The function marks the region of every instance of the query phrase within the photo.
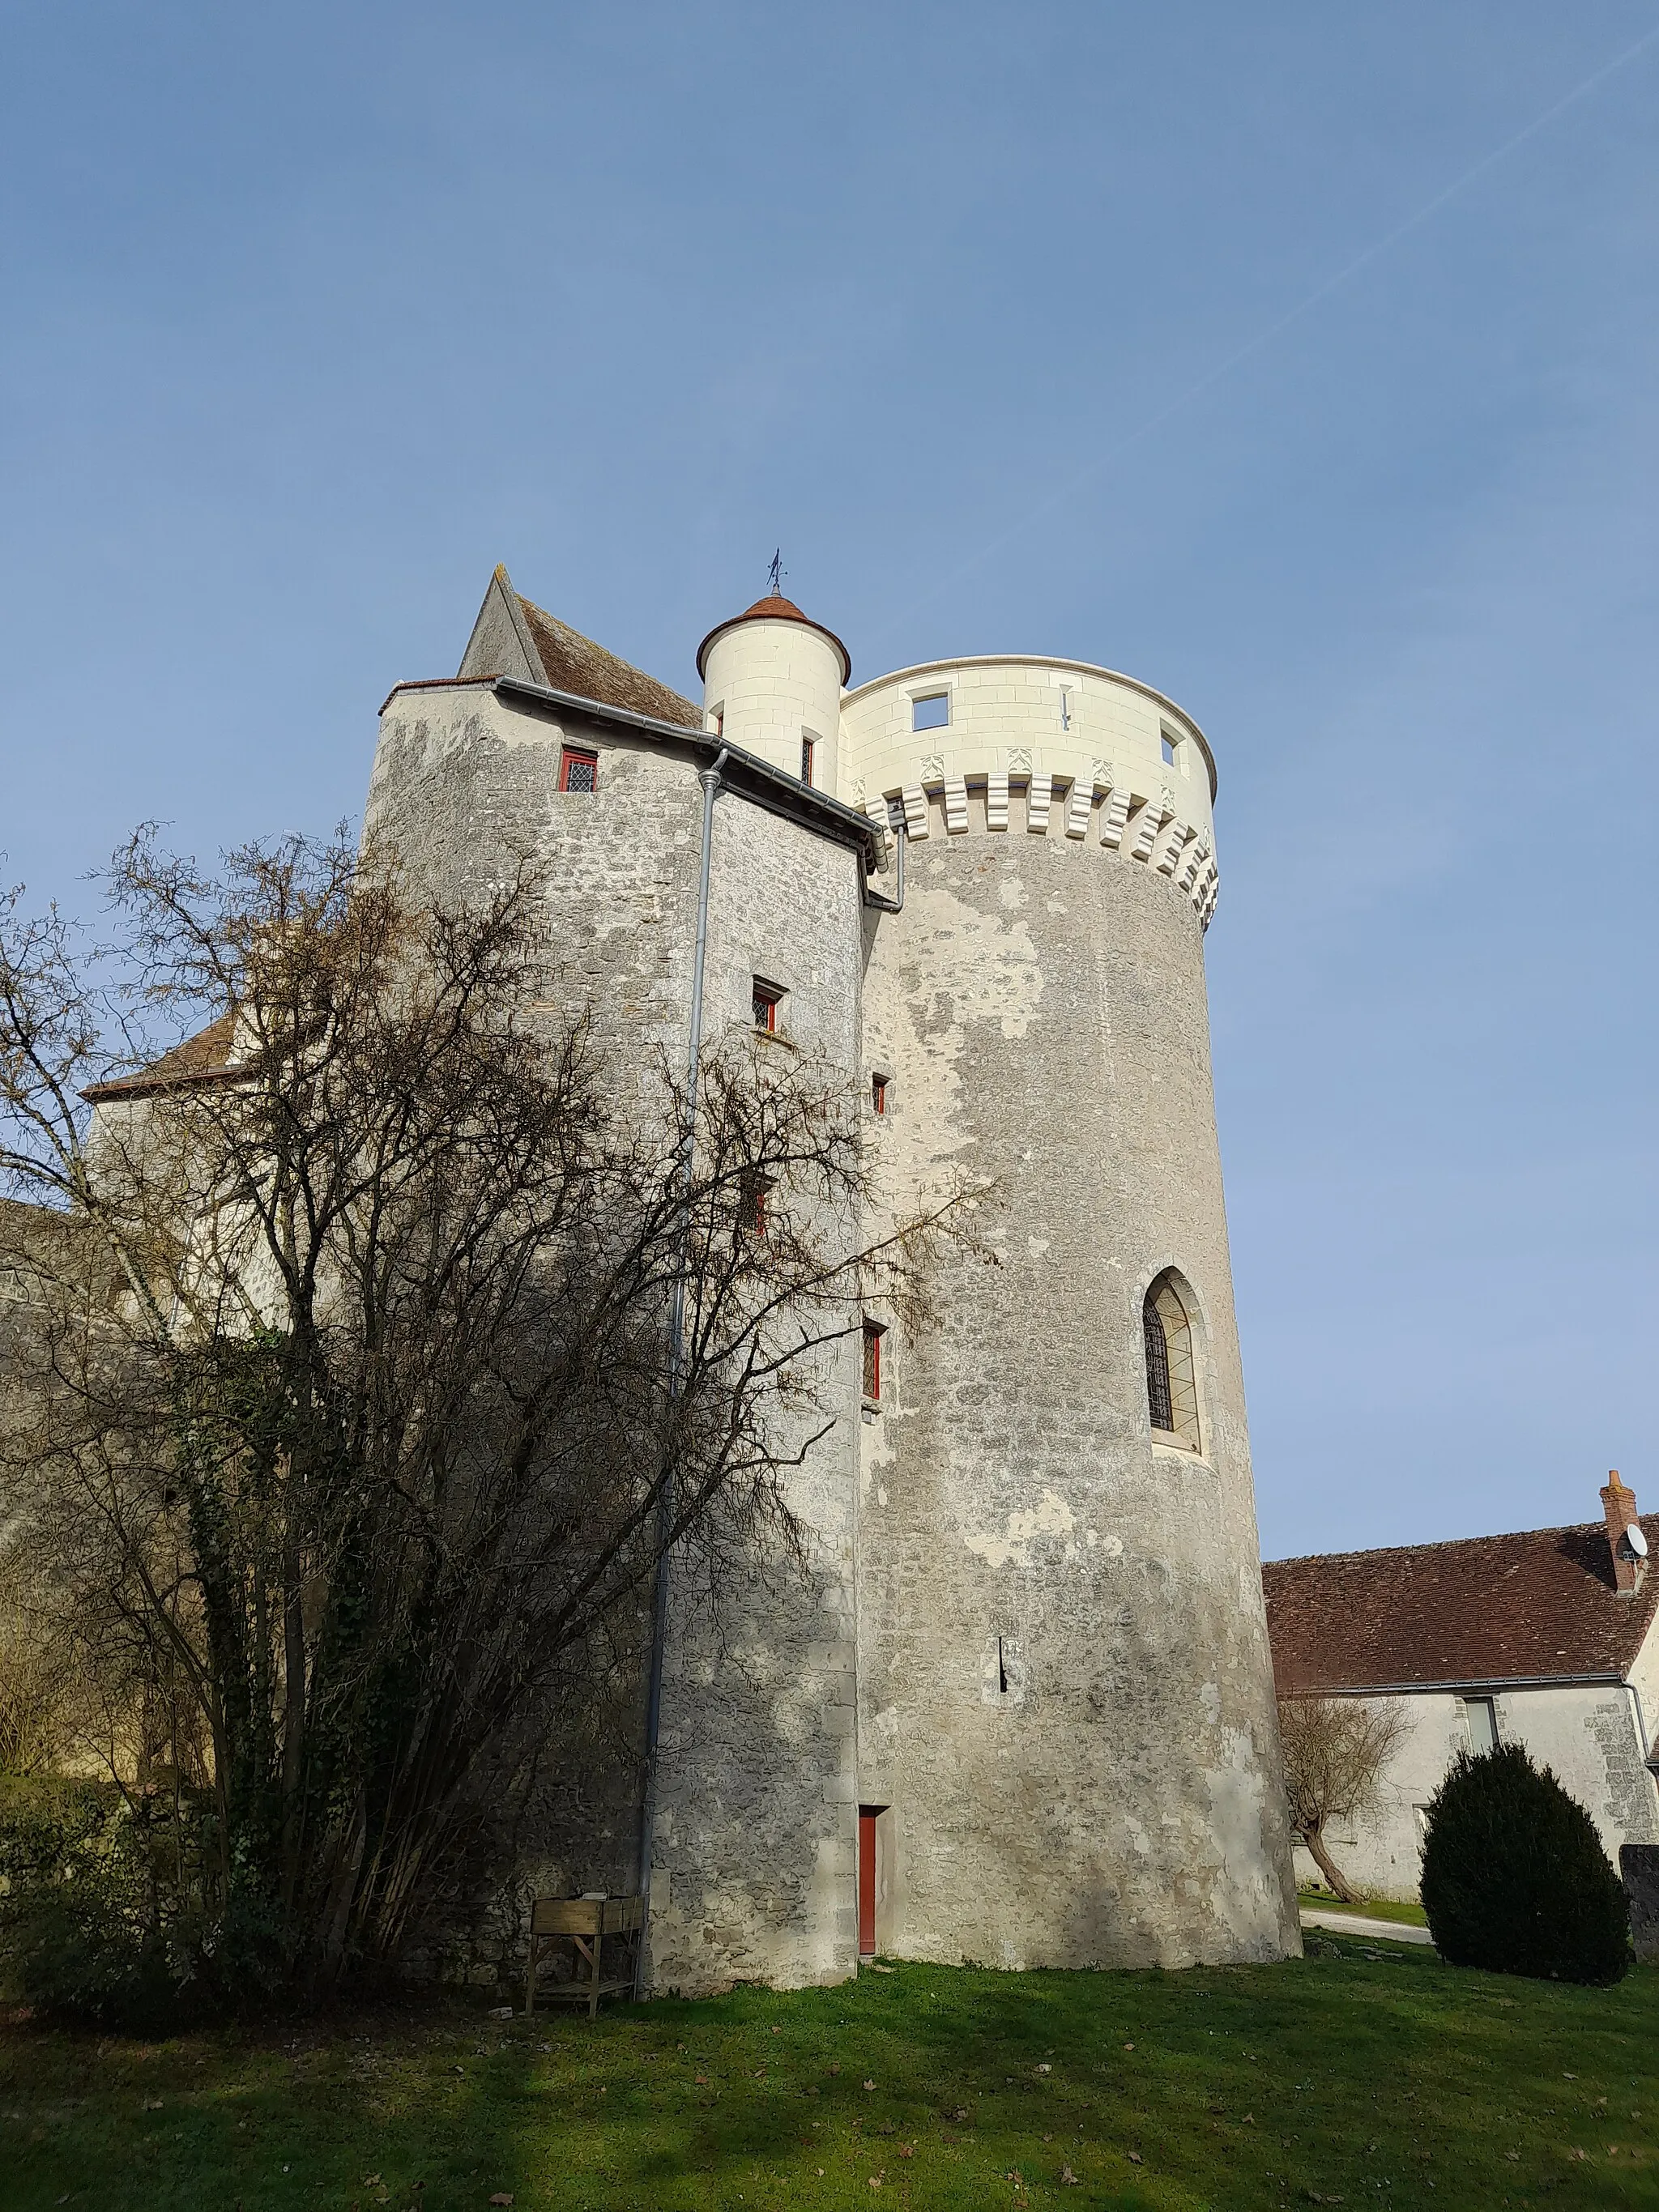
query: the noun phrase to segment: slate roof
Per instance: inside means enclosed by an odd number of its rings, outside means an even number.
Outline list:
[[[702,709],[669,687],[629,664],[523,597],[515,593],[549,687],[682,726],[701,729],[702,723]]]
[[[1264,1562],[1262,1572],[1275,1674],[1280,1695],[1431,1683],[1490,1684],[1553,1676],[1624,1675],[1633,1662],[1659,1603],[1659,1566],[1650,1565],[1633,1595],[1617,1595],[1607,1526],[1599,1522],[1420,1546]],[[1659,1514],[1640,1516],[1652,1559],[1659,1560]]]

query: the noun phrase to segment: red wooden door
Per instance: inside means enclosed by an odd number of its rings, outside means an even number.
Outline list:
[[[876,1812],[860,1808],[859,1817],[858,1881],[858,1939],[860,1957],[872,1957],[876,1950]]]

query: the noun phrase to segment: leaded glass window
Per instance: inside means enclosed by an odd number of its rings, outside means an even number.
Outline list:
[[[1156,1280],[1147,1292],[1143,1310],[1149,1409],[1152,1427],[1165,1440],[1197,1452],[1201,1448],[1194,1334],[1187,1308],[1171,1275],[1167,1273]]]

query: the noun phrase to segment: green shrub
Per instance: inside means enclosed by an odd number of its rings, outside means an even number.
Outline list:
[[[1565,1792],[1549,1769],[1537,1769],[1521,1745],[1504,1745],[1480,1755],[1460,1754],[1428,1808],[1420,1894],[1433,1942],[1447,1961],[1498,1972],[1596,1984],[1616,1983],[1627,1971],[1629,1958],[1626,1895],[1587,1811]]]
[[[221,2006],[234,1989],[228,1967],[257,1948],[216,1909],[212,1868],[215,1828],[210,1809],[192,1796],[130,1800],[112,1785],[79,1778],[0,1777],[0,1991],[46,2012],[131,2029],[171,2026]]]

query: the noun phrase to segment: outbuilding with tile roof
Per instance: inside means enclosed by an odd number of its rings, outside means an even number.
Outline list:
[[[1601,1492],[1602,1521],[1433,1544],[1264,1562],[1262,1579],[1279,1698],[1331,1696],[1388,1702],[1406,1717],[1406,1732],[1390,1762],[1377,1811],[1352,1829],[1328,1836],[1342,1873],[1366,1893],[1399,1898],[1416,1895],[1425,1808],[1457,1752],[1521,1741],[1589,1811],[1615,1863],[1620,1844],[1659,1843],[1659,1796],[1650,1760],[1659,1705],[1659,1576],[1649,1564],[1659,1542],[1659,1515],[1639,1516],[1634,1494],[1614,1472]],[[1316,1880],[1312,1862],[1298,1850],[1298,1874]]]

